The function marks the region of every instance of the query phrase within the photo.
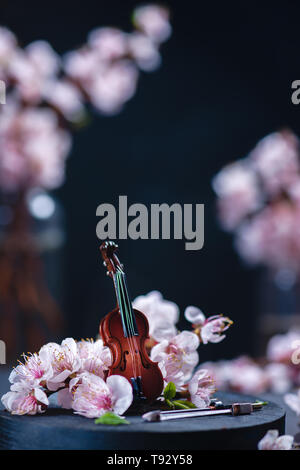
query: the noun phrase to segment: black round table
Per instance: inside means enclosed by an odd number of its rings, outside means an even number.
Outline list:
[[[57,408],[49,408],[45,414],[33,416],[14,416],[3,410],[0,411],[0,449],[91,449],[114,450],[179,450],[244,449],[256,449],[258,442],[269,429],[278,429],[281,435],[285,429],[285,411],[275,403],[269,402],[263,409],[248,415],[234,417],[227,415],[193,418],[170,421],[149,423],[142,420],[141,415],[126,415],[131,424],[116,426],[95,425],[94,420],[75,415],[70,411]],[[226,404],[245,401],[255,401],[256,397],[237,394],[219,392],[218,397]]]

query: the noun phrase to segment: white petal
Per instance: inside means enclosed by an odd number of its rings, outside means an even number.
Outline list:
[[[192,352],[196,350],[198,348],[199,344],[199,340],[198,336],[194,333],[189,331],[184,330],[178,335],[173,339],[174,344],[175,344],[180,348],[186,351],[187,352]]]
[[[278,450],[291,450],[294,441],[294,437],[289,435],[284,435],[277,438],[275,447],[277,451]]]
[[[47,396],[45,392],[44,392],[40,389],[39,388],[35,388],[34,391],[34,395],[35,397],[39,402],[48,406],[49,405],[49,401]]]
[[[151,336],[155,339],[154,340],[159,342],[165,340],[169,340],[175,336],[176,336],[177,332],[177,330],[175,326],[170,322],[162,320],[162,321],[157,323],[154,327],[151,332]]]
[[[65,409],[70,409],[72,408],[73,396],[71,392],[70,392],[68,388],[64,388],[64,389],[59,390],[57,394],[57,399],[59,406],[60,406]]]
[[[193,324],[198,325],[202,325],[204,322],[206,318],[204,314],[198,307],[192,306],[187,306],[185,310],[184,315],[187,320]]]
[[[62,341],[61,346],[63,347],[67,347],[76,357],[77,353],[77,346],[75,340],[72,338],[66,338],[66,339]]]
[[[258,449],[261,450],[271,450],[279,434],[278,430],[269,430],[263,438],[259,441],[258,445]]]
[[[113,375],[107,378],[107,384],[112,394],[113,402],[113,409],[116,413],[121,415],[128,409],[132,402],[133,396],[132,387],[127,379],[121,376]]]

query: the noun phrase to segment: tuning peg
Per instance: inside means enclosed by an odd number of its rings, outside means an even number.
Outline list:
[[[106,266],[106,262],[104,260],[103,262],[103,266]]]
[[[108,270],[106,273],[107,276],[110,276],[110,272]]]

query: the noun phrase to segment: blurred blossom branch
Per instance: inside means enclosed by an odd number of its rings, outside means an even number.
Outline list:
[[[261,264],[276,272],[286,272],[294,273],[294,277],[299,276],[300,256],[300,164],[299,139],[288,129],[268,135],[260,141],[248,156],[227,166],[218,173],[213,180],[213,187],[218,197],[217,205],[220,221],[224,229],[235,234],[235,246],[238,252],[245,261],[252,265]]]
[[[0,187],[6,191],[14,191],[20,188],[35,186],[51,189],[59,186],[63,183],[65,161],[71,146],[70,124],[80,125],[86,121],[87,105],[91,105],[98,112],[105,115],[112,115],[121,111],[124,105],[136,92],[140,70],[149,72],[157,69],[161,62],[159,46],[171,36],[168,9],[157,5],[147,5],[136,8],[133,14],[134,31],[126,33],[116,28],[108,27],[100,27],[93,30],[88,34],[87,42],[79,48],[60,57],[53,49],[49,43],[43,40],[35,41],[23,48],[19,46],[16,36],[5,27],[0,27],[0,78],[5,82],[7,89],[7,104],[0,109]]]
[[[13,357],[18,346],[18,337],[30,348],[46,341],[46,332],[57,335],[61,328],[61,315],[50,293],[45,279],[41,257],[33,232],[28,206],[29,191],[35,188],[50,190],[58,187],[64,182],[66,161],[72,145],[72,132],[88,123],[88,113],[91,108],[103,115],[113,115],[120,112],[126,103],[136,92],[140,71],[155,71],[161,63],[159,46],[172,35],[168,9],[157,5],[146,5],[137,8],[133,13],[133,32],[127,33],[112,27],[99,27],[89,33],[85,45],[60,57],[48,42],[43,40],[35,41],[25,47],[21,47],[15,34],[6,27],[0,27],[0,83],[5,83],[6,103],[0,106],[0,192],[5,202],[4,207],[10,215],[3,223],[0,218],[0,332],[6,342],[9,356]]]

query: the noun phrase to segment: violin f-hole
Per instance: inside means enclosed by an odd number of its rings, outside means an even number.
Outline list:
[[[126,369],[127,362],[126,358],[126,355],[130,354],[129,353],[128,351],[124,351],[123,354],[122,359],[123,365],[120,366],[120,369],[123,373]]]

